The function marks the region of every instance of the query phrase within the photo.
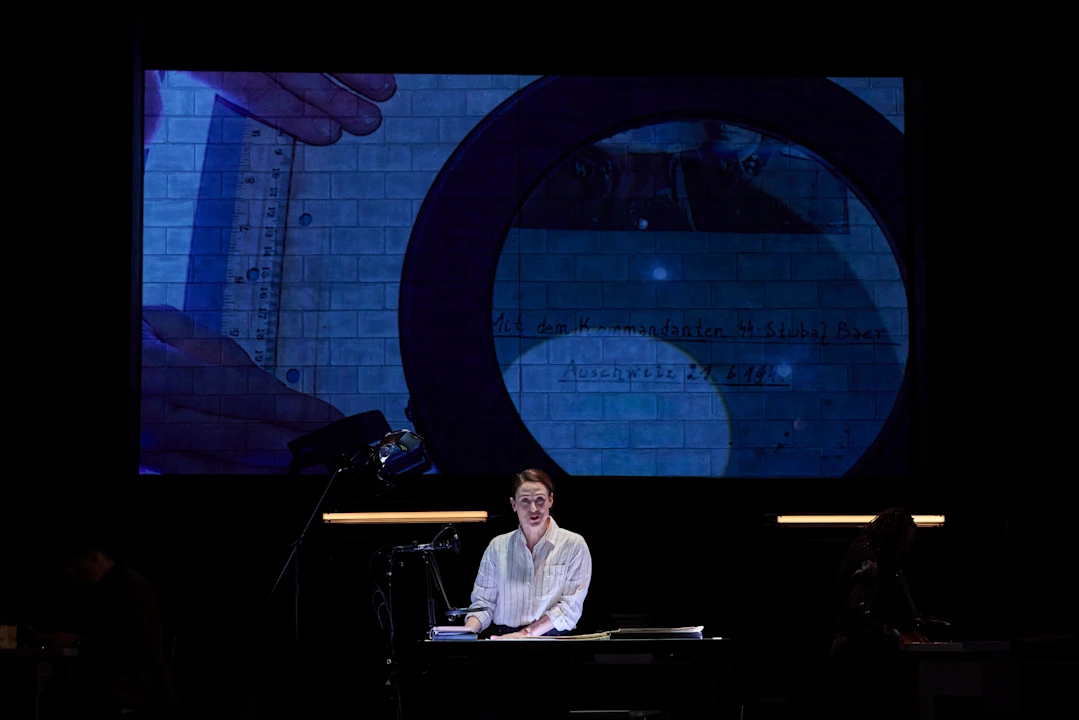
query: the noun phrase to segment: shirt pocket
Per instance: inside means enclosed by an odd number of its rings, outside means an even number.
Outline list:
[[[550,565],[543,568],[542,577],[542,595],[545,597],[555,597],[560,596],[563,592],[563,587],[566,580],[568,569],[566,565]]]

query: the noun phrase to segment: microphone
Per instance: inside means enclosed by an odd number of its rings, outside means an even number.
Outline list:
[[[403,553],[442,551],[448,550],[457,553],[461,551],[461,542],[455,528],[452,537],[445,540],[425,543],[414,542],[408,545],[396,546],[393,548],[394,552]]]
[[[457,617],[469,614],[483,611],[486,608],[480,607],[473,607],[471,608],[465,608],[451,609],[444,612],[447,617]]]

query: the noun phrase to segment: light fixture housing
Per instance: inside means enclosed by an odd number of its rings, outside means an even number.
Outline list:
[[[431,463],[424,446],[423,438],[408,430],[399,430],[387,434],[378,442],[372,453],[372,460],[380,466],[378,473],[380,478],[385,479],[390,476],[423,473],[431,469]]]
[[[485,511],[424,511],[422,512],[362,512],[340,513],[323,513],[323,522],[333,524],[444,524],[486,522],[489,514]]]
[[[808,527],[844,527],[863,526],[871,522],[877,516],[873,515],[810,515],[776,515],[776,521],[777,525]],[[921,527],[940,527],[945,524],[945,515],[930,515],[916,514],[912,516],[916,526]]]

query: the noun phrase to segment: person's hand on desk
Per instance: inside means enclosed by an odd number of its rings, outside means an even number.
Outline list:
[[[490,639],[493,640],[505,640],[520,639],[530,637],[522,631],[519,631],[501,636],[497,635],[492,635]]]
[[[40,643],[46,647],[60,648],[75,647],[79,642],[79,637],[73,634],[64,632],[58,632],[56,633],[38,633],[37,637]]]
[[[916,621],[917,627],[924,629],[928,632],[939,631],[947,632],[951,627],[951,623],[945,620],[938,618],[926,617],[928,618],[917,618]]]
[[[912,632],[901,633],[900,638],[900,642],[906,644],[928,643],[931,641],[926,636],[916,631],[910,631]]]

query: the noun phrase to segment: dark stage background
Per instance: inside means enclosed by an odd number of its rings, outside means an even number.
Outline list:
[[[42,384],[79,400],[69,415],[57,418],[53,404],[38,404],[23,428],[47,459],[67,448],[59,468],[43,461],[5,484],[3,582],[0,586],[0,620],[41,608],[56,579],[40,570],[38,548],[73,517],[109,526],[119,552],[159,589],[180,695],[206,709],[204,716],[243,717],[240,707],[284,707],[303,689],[324,700],[378,698],[385,675],[383,646],[374,616],[368,554],[382,543],[422,540],[435,528],[356,530],[314,526],[303,555],[303,633],[308,646],[301,654],[291,651],[291,588],[288,581],[269,604],[265,597],[322,488],[321,478],[201,475],[138,477],[139,363],[134,355],[142,288],[130,284],[143,259],[134,257],[124,229],[141,220],[141,158],[141,99],[132,89],[146,67],[191,67],[196,47],[205,66],[262,69],[281,64],[280,44],[237,42],[245,26],[271,36],[275,21],[246,16],[200,15],[194,4],[189,16],[160,10],[144,24],[156,37],[158,57],[127,56],[129,17],[112,16],[117,41],[94,44],[93,55],[118,70],[72,90],[74,106],[130,108],[131,117],[89,113],[84,123],[106,148],[102,186],[70,199],[72,219],[59,220],[72,234],[85,233],[75,214],[119,231],[122,241],[95,244],[96,270],[68,280],[97,305],[67,322],[63,345],[94,350],[42,356]],[[764,517],[780,512],[871,512],[906,502],[917,512],[946,514],[945,528],[923,530],[910,585],[923,612],[1000,625],[1007,577],[1000,570],[1004,509],[1021,508],[1040,520],[1044,548],[1059,550],[1070,522],[1050,486],[1031,474],[1033,449],[1012,463],[1008,448],[1036,448],[1023,434],[1032,430],[1003,409],[998,363],[988,363],[985,347],[971,339],[971,295],[993,296],[971,265],[968,247],[943,242],[927,249],[934,323],[926,329],[925,352],[935,359],[932,426],[924,404],[916,428],[920,470],[900,480],[790,480],[780,476],[757,480],[588,476],[561,480],[554,514],[564,526],[586,535],[597,563],[584,623],[605,627],[614,613],[651,611],[749,641],[753,661],[743,670],[763,693],[809,693],[833,631],[831,606],[835,569],[855,531],[774,528]],[[861,45],[824,46],[813,37],[797,54],[804,72],[824,77],[897,77],[908,73],[889,59],[913,57],[903,24],[889,22],[899,41],[874,36]],[[465,549],[441,561],[453,603],[464,604],[480,553],[490,537],[513,527],[506,517],[459,528]],[[722,65],[732,73],[784,75],[791,72],[781,53],[730,51],[720,60],[712,42],[686,40],[676,55],[695,67]],[[433,477],[441,491],[427,499],[460,509],[505,510],[506,477]],[[911,227],[916,231],[924,220],[921,198],[943,184],[921,165],[955,168],[964,164],[962,143],[912,157]],[[399,573],[398,621],[402,638],[410,622],[422,622],[422,610],[402,599],[422,591],[420,568],[410,566]],[[921,77],[907,83],[905,138],[915,149],[923,148]],[[310,59],[336,55],[326,47],[356,47],[353,38],[293,40],[294,52]],[[952,222],[950,190],[935,204],[937,222],[963,237],[968,217]],[[368,34],[370,54],[407,70],[411,62]],[[544,57],[565,66],[566,56],[521,50],[522,38],[513,32],[514,57]],[[341,488],[328,507],[359,510],[359,500]],[[458,42],[431,37],[417,43],[451,52]],[[71,129],[67,116],[55,119],[58,139]],[[608,73],[633,65],[612,55]],[[650,58],[637,72],[656,71]],[[1051,565],[1053,551],[1039,554]]]
[[[384,544],[429,540],[438,526],[376,527],[314,525],[301,553],[301,648],[292,646],[292,574],[287,575],[272,602],[266,598],[293,541],[322,491],[322,478],[306,476],[224,484],[209,476],[120,483],[81,510],[107,520],[119,553],[158,588],[179,693],[196,708],[267,713],[288,708],[299,698],[309,707],[385,702],[386,644],[375,617],[374,580],[385,583],[383,562],[370,566],[372,552]],[[707,634],[737,638],[745,653],[731,680],[738,693],[806,701],[817,694],[833,632],[833,595],[836,566],[857,530],[776,527],[770,515],[779,512],[858,512],[906,500],[902,495],[838,481],[827,497],[781,480],[767,492],[744,484],[726,496],[676,484],[672,478],[573,478],[557,486],[554,514],[562,525],[587,537],[596,568],[581,630],[617,628],[616,615],[649,614],[661,625],[705,624]],[[909,576],[912,592],[922,613],[950,618],[990,637],[1007,631],[1012,574],[1001,562],[1007,544],[1002,507],[950,512],[948,503],[913,503],[916,512],[948,514],[945,527],[922,529]],[[491,536],[512,529],[505,478],[422,478],[412,492],[403,490],[394,502],[361,503],[344,483],[332,492],[325,509],[485,509],[493,515],[489,523],[457,525],[463,550],[438,556],[452,605],[466,606],[478,560]],[[423,633],[423,569],[415,556],[406,556],[393,577],[398,653]],[[32,603],[35,610],[48,610],[48,590],[60,590],[59,578],[34,569],[23,554],[14,567],[25,583],[5,598],[10,608]],[[1056,561],[1044,548],[1027,559],[1039,568]],[[1050,524],[1045,549],[1059,539],[1059,526]]]

